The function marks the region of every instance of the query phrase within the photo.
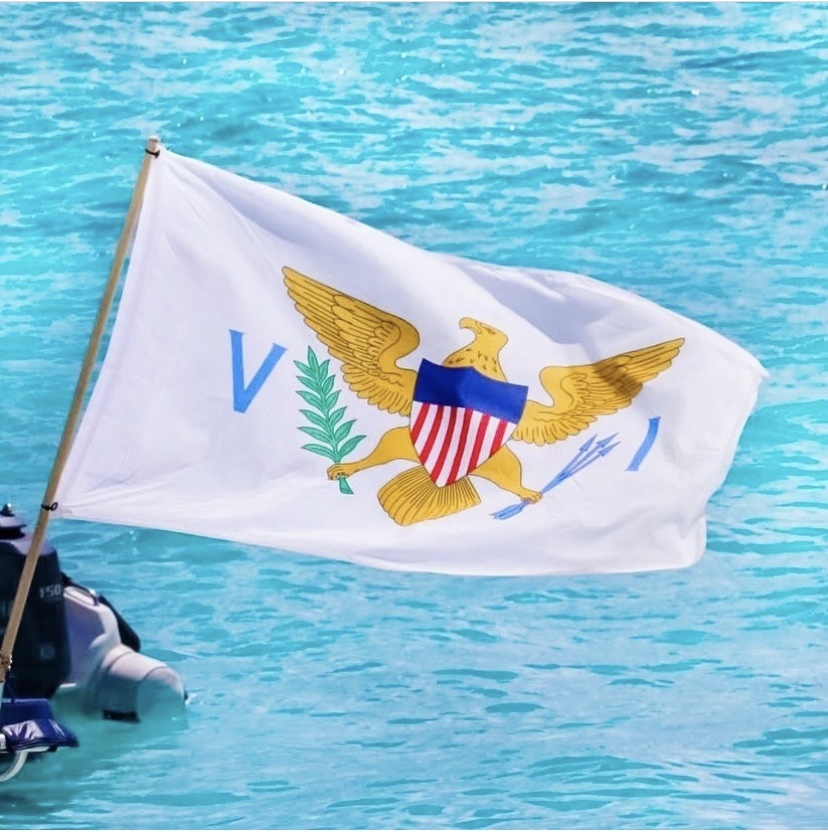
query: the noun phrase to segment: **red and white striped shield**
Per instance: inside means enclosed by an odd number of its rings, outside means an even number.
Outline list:
[[[423,360],[418,374],[410,419],[410,434],[419,459],[437,486],[448,485],[472,472],[498,451],[510,438],[522,414],[529,388],[491,379],[472,368],[446,368]]]

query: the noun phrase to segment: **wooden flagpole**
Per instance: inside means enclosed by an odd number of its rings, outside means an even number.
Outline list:
[[[12,653],[51,513],[57,506],[54,499],[73,442],[85,395],[99,350],[129,246],[137,223],[152,162],[160,154],[160,140],[152,136],[148,141],[122,232],[116,248],[112,265],[75,389],[68,416],[64,427],[19,582],[0,650],[0,700],[7,675],[12,663]]]

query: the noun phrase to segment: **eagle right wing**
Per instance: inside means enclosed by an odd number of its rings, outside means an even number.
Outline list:
[[[553,443],[575,435],[586,428],[600,416],[614,413],[628,406],[646,383],[668,368],[684,343],[683,337],[607,358],[592,364],[566,367],[550,366],[540,371],[540,381],[552,401],[549,406],[530,400],[511,438],[540,446]]]
[[[398,360],[414,351],[419,344],[419,332],[407,321],[314,280],[286,266],[283,273],[287,291],[307,324],[328,348],[331,355],[342,362],[343,377],[354,393],[382,410],[405,416],[410,414],[417,371],[397,366]]]

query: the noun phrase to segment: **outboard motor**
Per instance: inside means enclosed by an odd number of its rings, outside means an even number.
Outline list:
[[[54,720],[48,701],[68,676],[71,664],[64,604],[62,576],[55,548],[44,542],[38,559],[13,654],[14,662],[3,689],[4,697],[0,702],[0,784],[18,775],[30,754],[77,746],[75,734]],[[5,632],[32,537],[24,533],[25,521],[16,515],[11,505],[6,503],[0,510],[0,636]]]
[[[67,632],[62,576],[56,550],[44,540],[38,560],[13,653],[13,665],[9,678],[9,686],[17,697],[50,698],[70,674],[71,658]],[[31,535],[24,533],[25,521],[15,513],[12,506],[8,503],[0,509],[0,635],[5,632],[25,560],[31,541]]]
[[[112,719],[136,721],[151,714],[181,710],[186,700],[186,693],[181,678],[169,666],[140,653],[140,638],[104,596],[75,582],[61,571],[56,550],[44,540],[17,638],[6,693],[21,698],[51,699],[56,694],[78,700],[86,714]],[[11,504],[6,504],[0,511],[0,637],[7,625],[31,537],[24,533],[25,521],[15,514]]]
[[[78,584],[62,573],[54,546],[43,541],[13,653],[13,661],[0,702],[0,784],[18,775],[29,754],[77,746],[77,737],[53,718],[49,702],[56,694],[79,695],[83,709],[90,714],[112,719],[136,721],[151,714],[181,710],[187,698],[180,676],[163,663],[140,654],[140,640],[133,630],[104,597]],[[16,515],[10,503],[0,508],[0,638],[6,629],[32,537],[24,532],[25,521]]]

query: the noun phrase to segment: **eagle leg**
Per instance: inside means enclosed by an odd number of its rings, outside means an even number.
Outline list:
[[[538,502],[543,496],[542,492],[525,488],[522,483],[522,468],[519,458],[506,446],[504,446],[472,472],[473,475],[485,478],[506,491],[514,494],[521,499],[534,503]]]
[[[333,480],[341,476],[349,477],[368,468],[385,464],[391,461],[400,459],[420,462],[412,443],[408,426],[402,426],[388,431],[382,436],[374,450],[363,459],[347,463],[340,463],[330,466],[327,470],[328,478]]]

